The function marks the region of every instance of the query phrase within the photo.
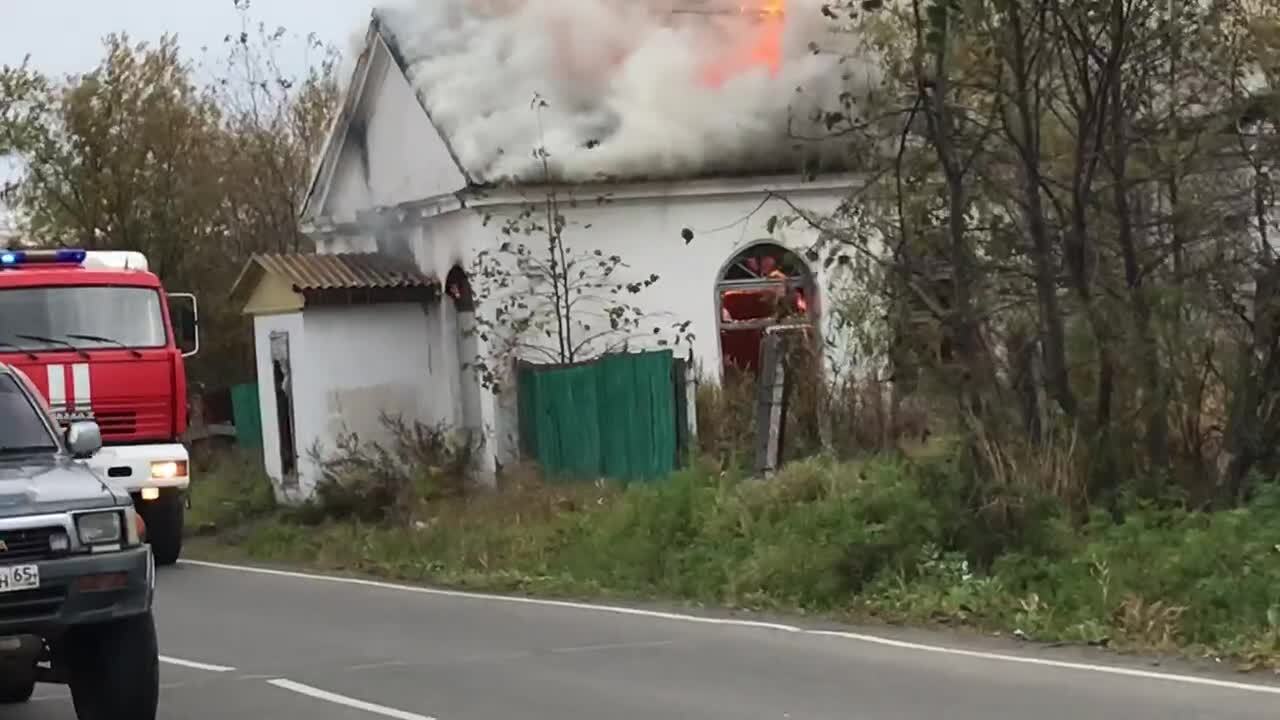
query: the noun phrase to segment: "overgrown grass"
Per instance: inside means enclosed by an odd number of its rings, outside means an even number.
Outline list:
[[[941,623],[1021,633],[1034,639],[1225,655],[1251,666],[1280,666],[1280,491],[1272,486],[1239,510],[1210,514],[1133,504],[1121,521],[1100,514],[1079,525],[1056,513],[1054,503],[1021,498],[1018,519],[974,511],[956,459],[946,454],[918,461],[875,459],[850,464],[811,460],[794,463],[768,481],[746,479],[704,463],[660,483],[619,488],[603,485],[546,485],[525,474],[497,492],[444,499],[430,505],[430,513],[406,524],[327,520],[309,525],[288,514],[240,533],[235,545],[205,548],[265,561],[300,563],[401,579],[488,590],[682,600],[700,603],[917,623]]]
[[[190,534],[210,534],[223,529],[240,526],[249,521],[266,517],[277,508],[271,482],[264,472],[260,456],[256,453],[237,450],[223,450],[215,453],[193,453],[192,462],[193,478],[190,488],[192,506],[186,518],[186,525]]]

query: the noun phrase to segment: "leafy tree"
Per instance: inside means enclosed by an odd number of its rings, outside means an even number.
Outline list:
[[[877,156],[867,180],[830,218],[802,217],[820,228],[831,257],[859,257],[889,303],[895,380],[909,390],[914,368],[957,401],[954,421],[969,441],[982,476],[1008,479],[1013,455],[1042,456],[1056,437],[1081,437],[1073,452],[1074,478],[1022,479],[1077,498],[1109,496],[1128,477],[1150,477],[1143,492],[1162,493],[1178,487],[1202,499],[1215,495],[1225,472],[1232,497],[1243,496],[1248,468],[1280,468],[1273,448],[1280,436],[1269,348],[1277,345],[1269,293],[1273,250],[1277,13],[1274,4],[1242,0],[1210,3],[1125,0],[1077,3],[1050,0],[905,0],[897,4],[835,3],[824,9],[860,34],[885,62],[887,107],[858,113],[889,120],[865,125],[865,147],[894,148]]]
[[[224,63],[206,79],[185,59],[173,37],[165,37],[156,45],[132,44],[126,35],[108,35],[101,64],[85,74],[54,81],[29,73],[12,75],[26,81],[6,83],[23,90],[21,116],[11,111],[0,117],[0,134],[21,159],[25,173],[14,195],[33,238],[46,244],[143,251],[168,288],[195,291],[202,300],[203,353],[189,366],[193,377],[221,384],[252,373],[252,338],[246,321],[228,301],[227,290],[246,259],[254,252],[307,249],[296,215],[309,178],[310,162],[320,143],[336,98],[336,53],[309,37],[306,48],[320,55],[300,79],[285,75],[276,59],[288,40],[284,30],[253,32],[248,3],[240,2],[242,30],[227,37]]]
[[[633,278],[623,258],[597,249],[590,252],[576,250],[565,243],[564,235],[571,222],[566,214],[579,205],[575,198],[564,202],[559,191],[550,183],[549,152],[542,146],[532,152],[540,162],[549,187],[541,201],[526,202],[514,216],[499,219],[502,238],[496,250],[483,249],[475,257],[470,275],[475,278],[476,324],[473,330],[488,349],[471,363],[483,386],[498,394],[507,387],[509,370],[515,361],[568,364],[588,360],[604,354],[623,351],[634,345],[673,346],[694,341],[689,321],[662,322],[629,299],[656,284],[661,278],[656,274]],[[535,96],[531,107],[536,113],[547,107],[546,100]],[[606,195],[595,199],[599,205],[611,202]],[[486,213],[485,225],[496,219]]]
[[[311,249],[297,218],[311,178],[311,161],[322,148],[329,119],[339,99],[336,78],[339,56],[334,46],[323,44],[314,33],[298,38],[283,27],[271,29],[253,21],[248,0],[235,0],[241,21],[241,29],[224,37],[224,53],[219,57],[206,56],[206,70],[214,77],[209,90],[223,114],[224,139],[219,164],[224,170],[224,222],[238,256],[256,251],[297,252]],[[304,72],[296,76],[283,70],[281,57],[286,51],[301,46]]]
[[[38,107],[33,101],[45,92],[45,79],[29,67],[29,58],[17,67],[5,65],[0,67],[0,158],[7,156],[26,144],[30,133],[38,123]]]

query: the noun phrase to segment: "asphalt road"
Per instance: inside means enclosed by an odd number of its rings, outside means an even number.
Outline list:
[[[672,718],[707,720],[806,720],[822,718],[864,720],[1227,720],[1280,717],[1280,683],[1231,673],[1207,673],[1077,651],[1054,651],[920,633],[901,635],[767,625],[726,618],[684,616],[662,612],[507,599],[185,564],[160,572],[157,611],[163,657],[161,717],[170,720],[261,718],[284,720],[506,720],[650,720]],[[65,688],[42,686],[32,704],[0,714],[2,720],[70,720],[74,716]]]

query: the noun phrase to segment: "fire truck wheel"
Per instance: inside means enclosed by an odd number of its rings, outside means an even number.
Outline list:
[[[25,703],[31,698],[36,682],[36,667],[34,661],[11,665],[0,659],[0,705]]]
[[[156,564],[164,566],[175,564],[181,553],[185,515],[185,507],[182,496],[176,492],[162,493],[160,498],[145,504],[143,516],[146,526],[147,539],[151,546]]]
[[[148,612],[141,615],[105,623],[76,627],[69,635],[62,650],[68,681],[77,718],[81,720],[155,720],[159,693],[159,668],[157,639],[153,615]]]

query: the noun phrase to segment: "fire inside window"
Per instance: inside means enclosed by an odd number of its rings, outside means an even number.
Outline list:
[[[808,269],[797,255],[777,245],[765,244],[750,248],[738,256],[724,273],[718,288],[721,352],[726,369],[756,370],[760,347],[766,329],[774,325],[812,322],[812,284]]]

